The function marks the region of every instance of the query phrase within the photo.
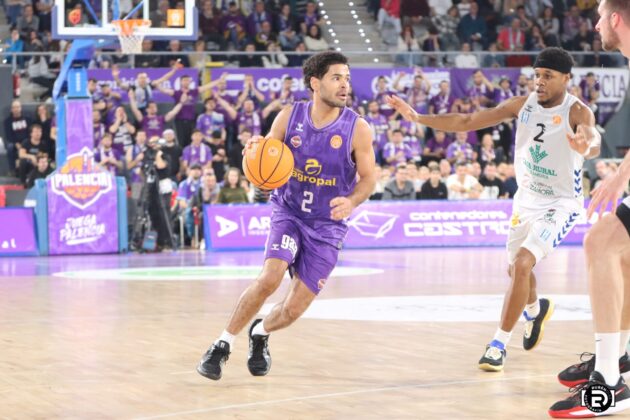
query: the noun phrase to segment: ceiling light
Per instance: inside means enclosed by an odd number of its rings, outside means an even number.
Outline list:
[[[373,62],[374,61],[376,64],[377,62],[378,64],[379,60],[378,58],[374,58]]]
[[[326,23],[327,25],[331,25],[331,21],[329,20],[327,20]]]
[[[338,38],[337,40],[336,38],[334,41],[335,44],[338,44],[339,42]]]
[[[370,43],[371,42],[370,39],[366,39],[365,41],[366,43]]]
[[[338,47],[337,46],[336,51],[341,51],[341,49],[342,48]]]
[[[368,47],[368,51],[371,51],[369,52],[373,51],[373,48],[372,47]]]
[[[353,2],[349,2],[348,4],[350,7],[354,6],[354,3]]]
[[[363,23],[361,22],[363,21],[359,20],[358,19],[357,24],[361,25]]]

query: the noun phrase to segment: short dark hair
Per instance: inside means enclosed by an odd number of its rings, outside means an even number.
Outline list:
[[[612,12],[619,13],[623,18],[626,24],[626,25],[630,26],[630,3],[626,0],[605,0],[605,8]]]
[[[557,47],[547,47],[539,53],[533,66],[534,68],[541,67],[549,68],[566,74],[570,74],[572,68],[575,64],[573,57],[564,49]]]
[[[326,51],[313,55],[304,62],[303,67],[304,82],[306,87],[313,92],[310,82],[310,78],[314,77],[318,79],[322,79],[329,69],[330,65],[341,64],[348,65],[348,60],[346,56],[336,51]]]
[[[404,135],[403,131],[400,129],[395,129],[393,130],[392,131],[392,135],[397,133],[401,133],[399,134]]]

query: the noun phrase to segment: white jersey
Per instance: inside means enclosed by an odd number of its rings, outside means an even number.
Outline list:
[[[580,208],[583,208],[582,171],[584,159],[581,155],[570,148],[567,133],[573,133],[569,118],[571,107],[579,99],[567,93],[561,105],[550,108],[545,108],[538,104],[536,92],[530,94],[518,115],[518,124],[516,132],[515,155],[514,163],[518,189],[515,200],[521,204],[530,207],[544,206],[551,202],[561,200]]]

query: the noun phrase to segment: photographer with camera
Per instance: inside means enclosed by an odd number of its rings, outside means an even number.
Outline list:
[[[173,182],[170,178],[171,171],[170,168],[171,164],[169,155],[162,152],[159,138],[154,136],[149,139],[148,146],[144,152],[144,156],[142,162],[142,170],[144,177],[144,189],[141,201],[143,208],[142,216],[148,212],[153,229],[157,232],[157,241],[158,249],[165,247],[176,248],[171,222],[170,202],[173,189]]]

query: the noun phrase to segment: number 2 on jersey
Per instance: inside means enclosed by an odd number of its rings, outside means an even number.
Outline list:
[[[310,191],[304,191],[304,199],[303,199],[301,208],[303,212],[311,213],[311,209],[306,206],[309,205],[313,203],[314,196],[312,192]]]
[[[544,141],[541,137],[545,132],[546,127],[545,124],[541,123],[539,123],[538,122],[537,127],[540,127],[540,132],[534,137],[534,141],[543,143]]]

